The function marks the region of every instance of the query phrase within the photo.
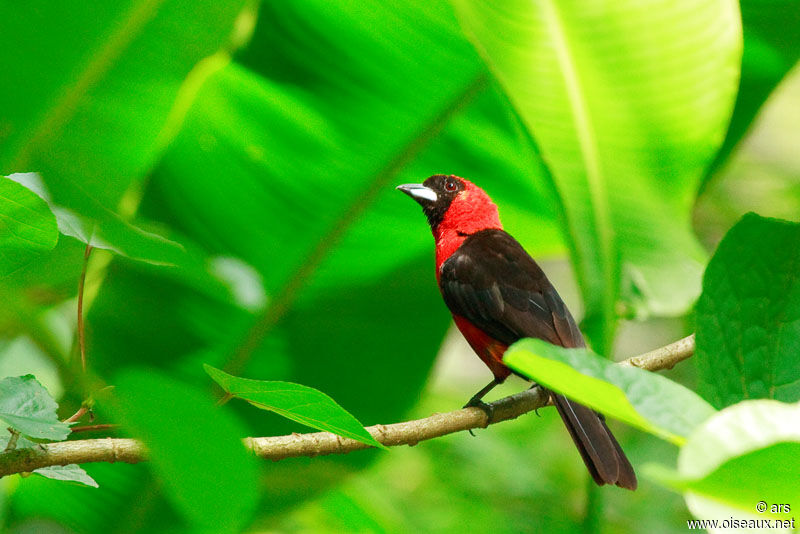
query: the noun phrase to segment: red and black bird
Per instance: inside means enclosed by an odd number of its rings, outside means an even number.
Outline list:
[[[397,187],[421,205],[434,235],[436,251],[436,276],[440,290],[457,326],[472,348],[493,373],[494,379],[471,398],[467,406],[488,407],[481,400],[491,389],[505,380],[512,372],[502,361],[507,347],[523,337],[537,338],[568,348],[586,346],[583,337],[568,309],[539,266],[515,239],[503,230],[496,206],[484,191],[467,180],[453,175],[433,175],[422,184],[406,184]],[[599,485],[612,484],[632,490],[636,488],[637,481],[633,468],[600,414],[559,394],[550,393],[552,399],[595,482]]]

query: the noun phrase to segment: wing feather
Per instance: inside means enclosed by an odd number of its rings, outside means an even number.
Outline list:
[[[583,346],[584,342],[575,322],[562,300],[539,266],[513,237],[501,230],[493,229],[478,232],[468,237],[454,254],[441,266],[440,287],[445,301],[453,314],[462,316],[498,341],[508,345],[524,337],[534,337],[567,347]]]

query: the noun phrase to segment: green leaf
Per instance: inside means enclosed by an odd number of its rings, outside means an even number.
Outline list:
[[[123,526],[125,517],[124,510],[147,511],[149,505],[147,501],[130,499],[132,488],[148,488],[151,496],[157,483],[145,464],[105,463],[91,463],[84,466],[87,472],[100,486],[99,492],[80,484],[66,483],[41,476],[21,477],[15,487],[9,508],[17,519],[13,523],[29,521],[29,517],[60,524],[68,531],[74,532],[103,534],[108,532],[109,525]],[[169,516],[173,525],[180,516],[168,508],[169,504],[162,498],[158,498],[158,522],[163,525]],[[180,532],[187,531],[184,525]]]
[[[205,58],[241,42],[243,36],[234,34],[234,22],[245,5],[245,0],[219,3],[205,0],[199,2],[128,0],[95,6],[72,0],[42,9],[31,4],[1,9],[5,40],[15,45],[2,48],[0,60],[8,80],[25,80],[27,83],[5,83],[0,90],[0,101],[15,103],[4,107],[3,125],[0,129],[0,172],[38,171],[45,177],[57,204],[70,205],[65,199],[72,184],[78,184],[84,193],[114,210],[132,182],[144,173],[173,134],[181,116],[206,76],[228,61],[226,53],[201,62]]]
[[[93,247],[108,250],[121,255],[155,264],[172,266],[185,262],[185,250],[183,246],[164,237],[144,230],[126,222],[118,215],[91,198],[74,185],[60,185],[70,190],[70,208],[54,203],[46,184],[38,173],[17,173],[9,177],[34,192],[50,206],[58,223],[58,230],[63,234],[74,238]]]
[[[686,493],[687,503],[694,512],[694,506],[703,509],[703,499],[709,499],[740,511],[749,512],[753,515],[763,515],[755,507],[760,500],[771,505],[777,503],[793,504],[800,501],[800,489],[797,484],[800,474],[800,464],[796,461],[800,452],[800,404],[786,404],[770,400],[743,401],[721,410],[696,429],[680,451],[677,473],[661,468],[648,470],[654,478],[669,487]],[[766,517],[787,518],[768,507]]]
[[[600,354],[609,353],[620,299],[640,314],[676,315],[683,313],[698,294],[704,253],[692,233],[690,218],[696,186],[723,139],[735,95],[741,49],[741,34],[736,4],[727,0],[639,2],[632,0],[601,4],[590,10],[581,0],[485,2],[478,0],[453,0],[461,22],[509,97],[550,168],[563,210],[575,268],[586,306],[585,329]]]
[[[50,479],[75,482],[88,486],[97,488],[99,486],[93,478],[87,474],[85,470],[76,464],[71,464],[63,466],[53,466],[37,469],[32,472]]]
[[[70,433],[69,425],[60,422],[56,414],[57,404],[42,385],[37,380],[32,374],[18,377],[8,377],[0,380],[0,422],[15,429],[23,435],[33,438],[56,440],[64,440]]]
[[[156,232],[149,231],[126,221],[88,196],[76,187],[71,187],[71,203],[69,208],[54,203],[45,183],[37,173],[18,173],[9,177],[28,188],[47,202],[55,215],[60,233],[74,238],[94,248],[104,249],[119,255],[167,269],[171,276],[216,298],[227,301],[236,299],[224,277],[212,260],[206,258],[197,246],[188,242],[184,245]],[[69,187],[62,183],[61,188]]]
[[[58,232],[55,218],[45,202],[34,193],[10,179],[0,176],[0,279],[30,263],[40,255],[54,248],[58,239]]]
[[[204,369],[212,379],[229,394],[242,399],[259,408],[270,411],[310,427],[329,432],[359,441],[380,448],[387,449],[372,436],[354,416],[334,401],[331,397],[320,391],[303,385],[279,381],[266,381],[247,379],[233,376],[204,363]]]
[[[699,372],[700,392],[715,406],[724,407],[745,399],[770,398],[790,402],[800,400],[800,281],[797,276],[800,260],[800,224],[747,214],[731,229],[720,244],[706,271],[703,283],[703,293],[697,305],[696,354],[694,358]]]
[[[564,349],[536,339],[524,339],[512,345],[504,355],[504,363],[533,380],[595,410],[620,420],[638,428],[680,445],[695,428],[714,413],[714,409],[692,391],[662,376],[638,368],[618,365],[598,356],[587,349]]]
[[[744,40],[741,74],[734,110],[724,143],[708,173],[706,180],[712,178],[714,174],[724,163],[753,123],[755,117],[774,90],[800,59],[800,11],[795,0],[744,0],[740,3]]]
[[[693,433],[686,445],[682,448],[678,463],[679,470],[682,475],[696,479],[709,475],[730,459],[781,442],[800,442],[800,404],[788,404],[775,401],[761,400],[743,402],[718,412]]]
[[[214,406],[210,396],[151,369],[126,369],[119,373],[114,381],[120,404],[117,411],[121,421],[147,445],[153,469],[178,511],[201,531],[228,532],[239,532],[250,520],[258,498],[258,477],[257,460],[247,452],[241,441],[246,431],[229,411],[221,410]]]

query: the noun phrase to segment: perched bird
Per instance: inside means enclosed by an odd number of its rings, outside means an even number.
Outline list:
[[[457,326],[472,348],[493,373],[494,379],[471,398],[467,405],[481,407],[491,416],[488,406],[480,400],[493,388],[504,381],[513,371],[502,362],[507,347],[523,337],[537,338],[568,348],[586,346],[583,337],[568,309],[539,266],[513,237],[503,230],[496,206],[484,191],[466,179],[451,175],[433,175],[422,184],[406,184],[396,187],[421,205],[434,235],[436,276],[440,290]],[[633,468],[600,414],[559,394],[550,393],[552,399],[594,481],[599,485],[612,484],[632,490],[638,486]]]

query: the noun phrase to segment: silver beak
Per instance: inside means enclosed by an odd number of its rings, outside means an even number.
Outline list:
[[[437,193],[432,189],[421,184],[402,184],[395,188],[405,193],[420,203],[426,202],[435,203],[438,199]]]

